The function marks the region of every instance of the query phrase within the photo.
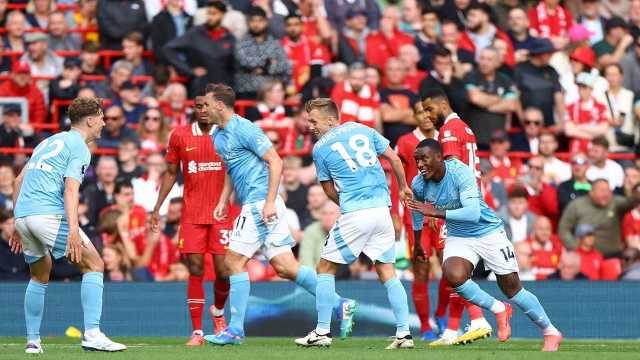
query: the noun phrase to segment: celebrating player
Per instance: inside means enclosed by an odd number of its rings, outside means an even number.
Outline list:
[[[327,196],[341,208],[341,215],[327,237],[318,268],[318,280],[316,294],[316,308],[318,312],[317,327],[306,336],[295,340],[296,344],[307,347],[331,345],[330,325],[335,291],[335,274],[339,264],[351,264],[363,252],[374,262],[380,281],[384,284],[396,321],[396,337],[386,349],[413,348],[414,344],[409,330],[407,296],[403,286],[395,273],[395,232],[389,209],[391,205],[389,188],[378,156],[382,155],[390,162],[399,185],[400,195],[403,200],[412,196],[407,184],[401,161],[389,145],[389,141],[373,129],[354,122],[347,122],[341,125],[336,103],[326,98],[317,98],[306,103],[305,108],[309,115],[310,130],[319,139],[312,150],[318,178]]]
[[[205,336],[206,341],[216,345],[241,344],[244,338],[244,319],[250,292],[250,284],[248,274],[245,269],[246,264],[256,251],[261,250],[280,277],[292,280],[312,294],[316,294],[317,275],[313,269],[299,265],[290,248],[294,243],[284,216],[285,208],[284,202],[277,194],[282,168],[282,161],[267,137],[258,126],[234,113],[235,93],[231,87],[220,84],[209,84],[206,90],[207,100],[204,105],[212,109],[215,121],[218,126],[213,136],[214,143],[227,168],[228,173],[222,193],[213,215],[218,219],[226,218],[227,204],[233,188],[242,207],[241,212],[235,223],[225,261],[231,275],[230,305],[233,310],[228,328],[218,334]],[[340,336],[345,337],[352,331],[353,318],[357,305],[353,300],[342,299],[333,291],[332,296],[332,306],[342,320]]]
[[[101,101],[95,98],[76,98],[70,105],[68,112],[71,123],[71,130],[53,135],[40,143],[34,150],[30,159],[15,182],[14,203],[16,229],[20,239],[14,234],[11,240],[11,248],[16,252],[23,251],[25,259],[30,268],[31,278],[26,290],[24,303],[27,338],[26,353],[34,354],[43,353],[40,336],[40,327],[44,310],[44,300],[52,265],[51,254],[56,259],[66,256],[72,263],[76,264],[82,273],[81,300],[84,317],[84,332],[81,346],[86,350],[112,352],[125,350],[126,346],[112,341],[101,332],[99,327],[102,309],[103,281],[104,264],[100,256],[88,238],[80,228],[78,220],[79,189],[92,157],[87,144],[99,138],[105,124]]]
[[[190,125],[176,128],[171,135],[166,157],[168,164],[152,216],[153,229],[158,232],[159,209],[177,180],[178,167],[181,163],[184,180],[184,203],[180,227],[179,242],[179,249],[187,258],[189,273],[187,292],[187,303],[191,317],[193,333],[186,346],[195,346],[204,345],[204,337],[202,323],[202,316],[205,300],[203,281],[205,254],[212,253],[216,278],[214,285],[214,303],[209,310],[214,322],[215,334],[227,327],[224,316],[224,306],[229,293],[229,282],[224,265],[224,256],[232,226],[232,220],[218,221],[214,219],[213,212],[217,204],[224,185],[225,173],[220,157],[216,152],[210,137],[215,129],[214,116],[204,97],[200,96],[195,99],[196,122]]]
[[[412,287],[412,296],[421,325],[420,331],[422,340],[433,340],[437,339],[429,323],[429,314],[430,306],[428,284],[430,269],[429,259],[432,254],[431,249],[435,248],[441,261],[446,233],[446,228],[443,221],[439,219],[430,219],[429,226],[423,229],[421,241],[420,256],[414,256],[415,244],[412,222],[411,211],[407,208],[403,215],[403,220],[408,241],[409,249],[412,259],[412,268],[414,275],[414,279]],[[437,139],[438,133],[433,122],[426,115],[422,106],[422,102],[418,101],[414,106],[414,116],[418,125],[415,130],[400,137],[397,144],[396,151],[405,169],[406,181],[409,185],[418,172],[413,156],[417,143],[426,138]],[[439,327],[443,332],[446,327],[445,315],[451,291],[445,279],[441,277],[439,284],[439,292],[437,309],[435,314]]]
[[[485,267],[495,273],[498,284],[504,294],[522,310],[544,332],[544,344],[543,351],[557,351],[562,340],[562,335],[553,325],[535,295],[523,288],[518,275],[518,267],[515,257],[512,243],[508,240],[502,222],[483,200],[473,172],[463,163],[456,159],[443,160],[443,149],[437,141],[428,138],[419,144],[414,155],[420,174],[412,181],[413,199],[408,201],[408,205],[413,211],[415,235],[419,239],[424,216],[445,219],[448,231],[448,236],[444,250],[443,275],[458,294],[467,300],[492,312],[496,315],[498,326],[498,337],[501,342],[507,341],[511,334],[510,319],[512,315],[511,305],[497,300],[481,289],[471,278],[471,274],[480,259],[484,260]]]
[[[438,88],[426,89],[422,103],[426,115],[439,129],[438,140],[442,146],[445,159],[457,158],[469,167],[474,174],[478,183],[480,183],[480,167],[479,160],[476,154],[477,150],[476,138],[472,131],[451,108],[445,92]],[[491,325],[486,320],[480,308],[466,301],[455,293],[451,292],[449,307],[449,316],[446,330],[442,334],[440,339],[429,345],[435,346],[457,344],[462,344],[489,336],[492,331]],[[471,323],[466,333],[458,338],[458,332],[460,325],[460,320],[465,306],[468,310]],[[422,249],[416,247],[414,254],[422,254]]]

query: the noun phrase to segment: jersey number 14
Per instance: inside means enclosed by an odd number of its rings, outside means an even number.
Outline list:
[[[370,143],[369,138],[362,134],[358,134],[349,138],[348,143],[349,147],[355,152],[355,161],[349,154],[342,143],[338,142],[334,143],[331,147],[331,150],[337,151],[347,164],[353,173],[360,167],[369,167],[374,166],[377,160],[376,154],[370,147]]]

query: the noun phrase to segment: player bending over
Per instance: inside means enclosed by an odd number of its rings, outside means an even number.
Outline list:
[[[380,281],[384,284],[396,321],[396,337],[386,349],[409,348],[415,347],[409,329],[407,296],[403,286],[395,273],[395,233],[389,209],[391,205],[389,189],[384,172],[378,159],[380,154],[390,161],[400,189],[400,195],[403,200],[411,197],[411,191],[408,187],[401,161],[389,145],[389,141],[373,129],[351,121],[340,125],[339,114],[335,103],[326,97],[309,101],[304,108],[309,114],[310,130],[319,139],[312,150],[318,178],[327,196],[341,208],[341,215],[329,233],[318,267],[318,278],[316,294],[316,308],[318,312],[317,327],[306,336],[295,340],[296,344],[303,346],[330,346],[332,342],[330,327],[335,290],[335,274],[339,264],[351,264],[363,252],[374,262]]]
[[[231,274],[230,279],[231,287],[229,300],[232,311],[228,327],[219,334],[205,336],[206,341],[216,345],[241,344],[244,338],[244,319],[250,292],[250,282],[245,267],[250,258],[259,250],[267,257],[279,276],[294,281],[310,293],[316,295],[317,275],[313,269],[299,265],[291,250],[294,243],[284,216],[285,208],[284,202],[277,194],[282,168],[282,161],[267,137],[258,126],[234,113],[235,94],[232,88],[221,84],[210,84],[206,90],[206,105],[213,110],[215,121],[218,126],[212,137],[217,150],[224,162],[228,172],[225,184],[213,217],[220,220],[226,217],[227,205],[233,188],[242,207],[241,212],[235,223],[228,250],[225,257],[225,264]],[[357,305],[354,301],[341,298],[333,291],[331,303],[337,314],[342,319],[341,336],[345,337],[350,334]]]
[[[30,268],[31,278],[26,290],[24,304],[27,335],[26,353],[34,354],[43,353],[40,336],[40,328],[44,310],[44,300],[52,265],[51,254],[56,260],[65,256],[83,272],[81,288],[81,301],[84,317],[84,332],[81,345],[84,350],[112,352],[125,350],[126,346],[112,341],[99,330],[102,308],[104,264],[100,256],[88,238],[79,227],[78,216],[79,190],[91,158],[87,144],[99,138],[104,124],[101,100],[94,98],[76,98],[71,104],[68,111],[71,123],[71,130],[56,134],[44,140],[35,148],[29,161],[15,181],[13,197],[16,229],[20,239],[14,234],[11,240],[11,247],[16,253],[22,251]]]
[[[232,219],[218,221],[214,219],[213,212],[217,204],[224,185],[225,170],[210,138],[215,128],[213,111],[207,106],[205,96],[198,96],[195,100],[196,121],[190,125],[177,128],[172,132],[166,157],[168,165],[153,212],[152,221],[154,231],[158,231],[159,209],[177,180],[178,168],[181,163],[184,180],[184,205],[181,219],[179,241],[179,250],[186,255],[189,271],[189,277],[187,289],[187,302],[192,322],[192,335],[186,346],[204,346],[204,336],[202,328],[202,316],[205,300],[203,281],[205,258],[206,253],[212,253],[216,278],[214,285],[214,302],[209,311],[214,323],[214,333],[218,333],[226,327],[224,308],[229,292],[229,282],[224,265],[224,257],[228,240],[232,227]]]
[[[414,178],[412,185],[414,199],[407,202],[409,207],[413,210],[415,235],[419,239],[424,216],[445,219],[448,231],[448,236],[444,250],[443,274],[449,283],[458,294],[469,301],[496,314],[498,326],[498,337],[501,342],[507,341],[511,334],[510,319],[512,315],[511,305],[497,300],[480,288],[470,277],[473,269],[480,259],[484,260],[485,266],[494,272],[499,286],[503,293],[523,311],[544,332],[544,344],[543,351],[557,351],[562,340],[562,335],[553,325],[535,295],[523,288],[518,275],[518,268],[511,242],[507,239],[502,222],[486,204],[482,198],[473,172],[463,163],[456,159],[443,160],[441,145],[436,140],[426,139],[419,144],[414,155],[420,174]]]

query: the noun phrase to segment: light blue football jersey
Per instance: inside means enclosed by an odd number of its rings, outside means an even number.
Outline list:
[[[74,130],[56,134],[44,140],[35,148],[31,157],[26,165],[26,170],[14,212],[16,218],[34,215],[64,215],[64,198],[65,178],[70,177],[82,183],[86,171],[90,163],[91,155],[89,150],[80,133]]]
[[[272,146],[270,140],[258,126],[246,119],[234,114],[224,129],[217,128],[212,137],[217,152],[223,160],[226,166],[234,187],[238,200],[242,205],[265,200],[268,192],[268,184],[269,176],[267,163],[262,158]]]
[[[478,199],[480,207],[480,218],[478,222],[445,219],[448,232],[448,236],[467,238],[480,237],[503,228],[503,223],[487,205],[483,199],[474,174],[467,165],[456,159],[450,159],[445,161],[446,174],[440,182],[432,181],[426,182],[420,173],[412,181],[413,196],[417,200],[430,203],[438,210],[452,210],[462,208],[461,199]],[[422,225],[424,221],[424,215],[412,210],[414,230],[422,229]]]
[[[313,156],[319,181],[333,180],[339,194],[341,213],[346,213],[369,208],[391,206],[390,195],[386,177],[378,158],[389,147],[389,141],[372,128],[353,122],[347,122],[332,129],[320,138],[313,148]]]

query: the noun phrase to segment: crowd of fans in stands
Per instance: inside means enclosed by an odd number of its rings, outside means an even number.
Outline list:
[[[317,183],[309,155],[313,142],[301,103],[317,96],[331,97],[338,105],[343,121],[357,121],[380,130],[395,145],[401,136],[417,128],[412,108],[426,89],[440,86],[450,98],[452,107],[474,130],[482,156],[482,189],[489,204],[497,210],[515,247],[523,279],[640,279],[640,210],[628,199],[640,181],[640,144],[640,4],[640,0],[379,0],[210,0],[16,0],[0,0],[1,55],[0,67],[0,279],[15,280],[29,276],[23,258],[9,253],[7,241],[14,228],[11,201],[15,176],[28,159],[28,149],[53,132],[68,128],[65,105],[76,96],[97,96],[105,99],[105,129],[94,149],[93,164],[83,185],[80,212],[81,225],[103,256],[110,281],[183,281],[188,275],[176,248],[181,211],[181,187],[177,185],[160,211],[164,221],[162,233],[151,232],[148,220],[166,164],[163,153],[173,128],[191,123],[193,98],[211,81],[232,85],[238,94],[237,112],[260,125],[285,159],[281,191],[289,210],[287,216],[302,265],[316,266],[326,234],[339,215],[339,208],[329,201]],[[366,257],[341,270],[341,278],[366,278],[372,275]],[[249,265],[253,280],[269,280],[276,275],[259,257]],[[80,275],[64,261],[56,262],[54,279],[74,279]],[[402,205],[393,206],[398,238],[402,239]],[[399,261],[397,267],[406,267],[409,261]]]

